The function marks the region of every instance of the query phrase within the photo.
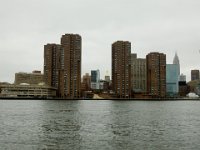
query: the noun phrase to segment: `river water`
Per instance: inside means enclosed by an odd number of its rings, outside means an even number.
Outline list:
[[[109,100],[101,101],[96,100],[78,101],[58,101],[23,100],[0,100],[0,149],[26,150],[33,149],[64,149],[71,150],[75,149],[92,150],[122,150],[131,149],[169,150],[186,149],[184,150],[200,149],[200,101],[113,101]]]

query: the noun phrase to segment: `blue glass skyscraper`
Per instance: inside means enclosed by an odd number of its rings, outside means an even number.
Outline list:
[[[173,60],[173,64],[167,64],[166,67],[166,91],[168,96],[173,96],[178,95],[179,90],[178,81],[179,83],[180,69],[179,59],[176,52],[174,59]]]
[[[167,64],[166,67],[166,80],[167,84],[166,82],[167,89],[166,87],[167,93],[168,96],[173,96],[177,95],[179,90],[178,89],[179,73],[179,68],[178,64]]]

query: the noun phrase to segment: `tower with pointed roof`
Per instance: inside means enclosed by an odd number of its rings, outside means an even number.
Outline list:
[[[177,52],[176,52],[173,60],[173,64],[177,64],[178,66],[178,70],[179,68],[178,73],[180,77],[180,65],[179,58],[177,54]]]
[[[176,52],[173,60],[173,64],[167,64],[166,67],[166,88],[167,96],[174,96],[178,95],[179,89],[180,68],[179,59],[177,54]]]

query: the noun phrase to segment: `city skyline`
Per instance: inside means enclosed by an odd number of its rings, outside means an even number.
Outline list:
[[[114,41],[121,40],[131,41],[132,49],[131,53],[137,53],[138,57],[145,58],[148,53],[155,51],[165,53],[167,58],[167,65],[172,63],[175,52],[177,52],[180,60],[181,73],[187,75],[187,81],[191,80],[190,74],[191,70],[200,69],[199,60],[200,53],[199,52],[200,46],[198,39],[200,36],[199,28],[200,22],[198,20],[200,13],[199,7],[200,2],[189,2],[185,0],[166,1],[159,1],[151,0],[147,2],[141,1],[133,1],[127,0],[126,2],[118,1],[106,1],[104,0],[96,2],[89,0],[84,1],[76,0],[72,2],[62,0],[58,1],[28,1],[22,0],[17,2],[9,0],[1,3],[1,17],[2,21],[0,31],[1,31],[0,42],[1,57],[0,62],[0,82],[13,82],[15,72],[30,72],[33,70],[39,70],[43,71],[43,46],[47,43],[59,43],[60,35],[67,33],[76,33],[82,35],[82,75],[94,69],[99,69],[101,72],[101,79],[105,76],[107,69],[111,77],[111,45]],[[78,11],[73,14],[69,13],[75,9]],[[62,18],[67,18],[66,20]]]

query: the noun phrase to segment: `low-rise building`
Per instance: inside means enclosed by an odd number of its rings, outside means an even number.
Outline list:
[[[17,85],[15,84],[5,85],[1,85],[1,97],[25,97],[42,98],[51,98],[56,97],[56,88],[50,87],[42,83],[37,85],[31,85],[26,83],[22,83]]]

